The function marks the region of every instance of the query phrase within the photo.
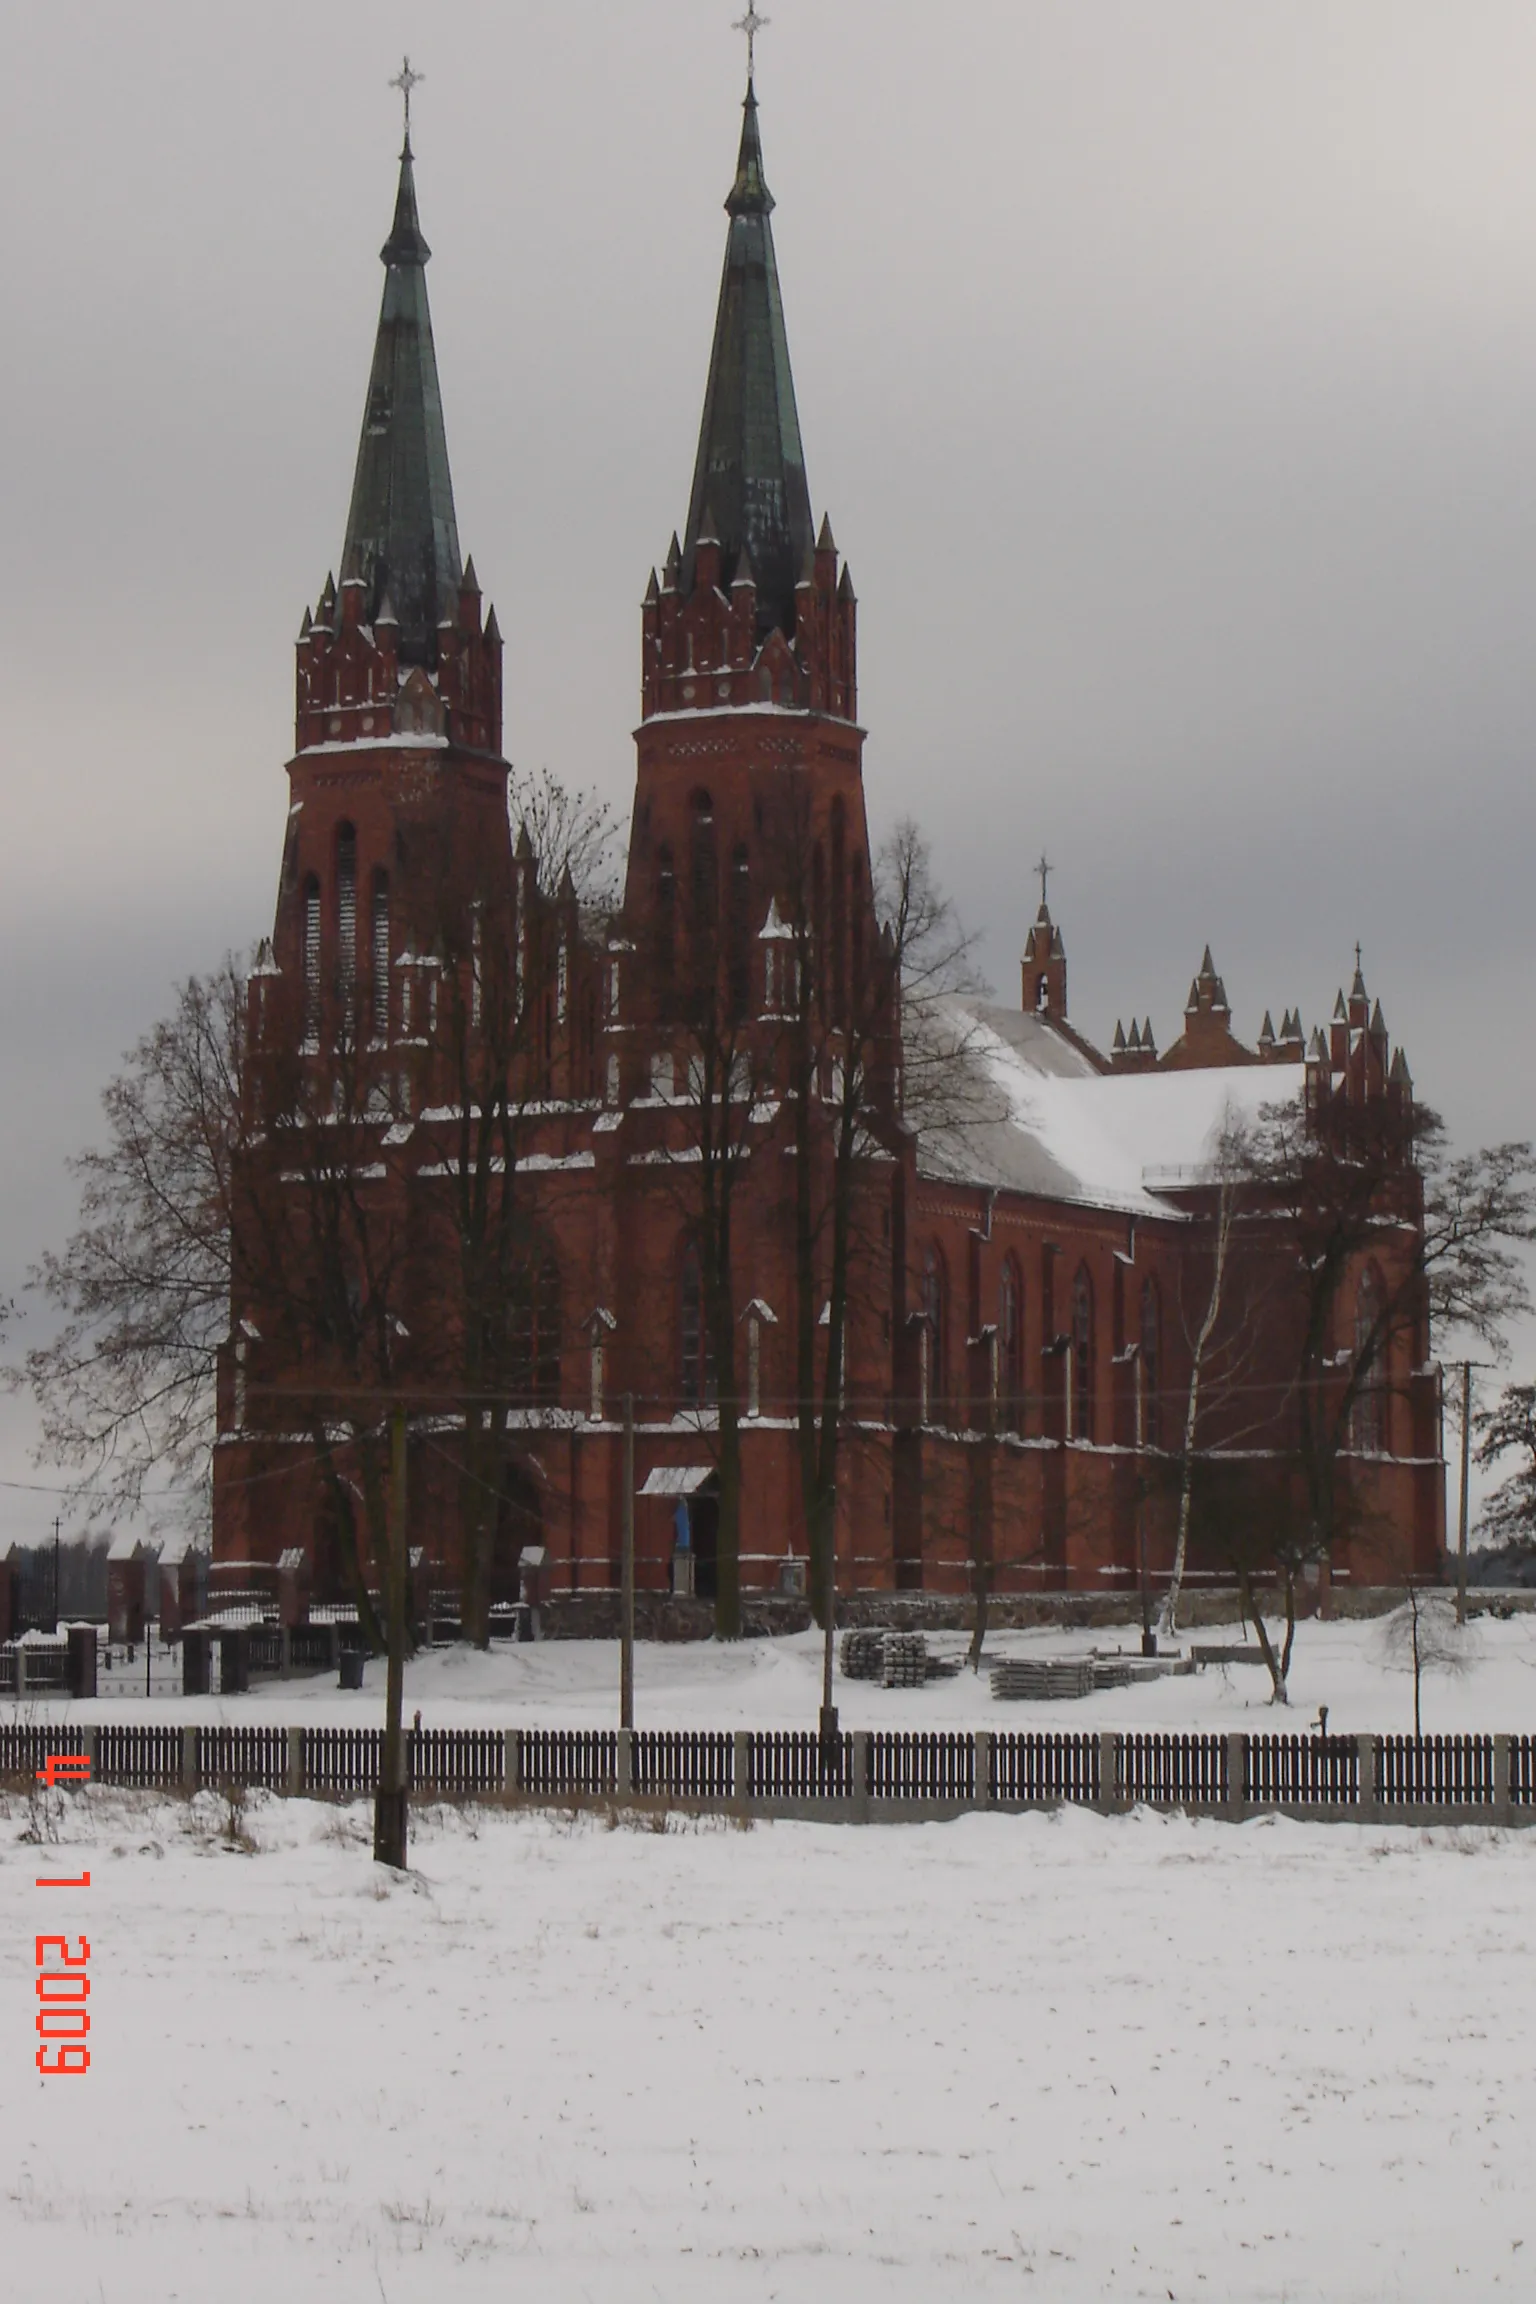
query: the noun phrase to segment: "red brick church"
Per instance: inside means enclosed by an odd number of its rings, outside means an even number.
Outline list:
[[[275,926],[250,983],[250,1198],[241,1222],[214,1463],[215,1558],[232,1564],[303,1554],[317,1599],[374,1582],[385,1412],[407,1412],[409,1543],[451,1584],[478,1527],[491,1598],[512,1593],[522,1546],[544,1544],[558,1592],[616,1585],[625,1476],[620,1402],[632,1395],[639,1585],[714,1591],[722,1511],[736,1522],[742,1589],[793,1588],[804,1571],[811,1487],[827,1499],[840,1590],[964,1591],[983,1549],[993,1590],[1134,1592],[1167,1576],[1195,1326],[1209,1283],[1213,1164],[1224,1126],[1287,1099],[1309,1110],[1402,1108],[1413,1088],[1358,971],[1326,1034],[1289,1012],[1244,1046],[1207,951],[1174,1044],[1159,1054],[1149,1020],[1100,1053],[1069,1020],[1065,939],[1044,898],[1025,939],[1019,1004],[917,993],[869,844],[857,678],[857,600],[828,519],[814,516],[795,401],[755,96],[749,84],[688,517],[643,595],[637,768],[621,908],[597,920],[570,873],[509,815],[501,632],[459,543],[408,134],[338,584],[329,578],[298,639],[295,745]],[[1344,1470],[1359,1509],[1330,1563],[1335,1578],[1436,1571],[1444,1526],[1437,1387],[1424,1320],[1394,1330],[1350,1427]],[[1212,1396],[1200,1446],[1288,1477],[1287,1317],[1275,1313],[1226,1399]],[[1384,1277],[1364,1261],[1340,1297],[1339,1322],[1365,1318]]]

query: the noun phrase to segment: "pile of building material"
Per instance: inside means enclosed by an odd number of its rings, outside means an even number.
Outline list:
[[[1095,1686],[1095,1664],[1090,1657],[1069,1660],[1009,1659],[992,1667],[990,1675],[992,1698],[1007,1701],[1042,1701],[1080,1698],[1092,1693]]]
[[[840,1671],[849,1680],[879,1680],[882,1668],[883,1645],[886,1635],[882,1629],[850,1629],[843,1634],[840,1649]]]
[[[915,1688],[924,1686],[928,1676],[928,1666],[926,1640],[922,1633],[886,1632],[883,1640],[880,1683],[885,1688]]]

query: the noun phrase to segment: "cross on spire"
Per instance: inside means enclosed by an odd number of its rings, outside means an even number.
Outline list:
[[[390,87],[400,90],[403,100],[404,124],[404,140],[408,148],[410,140],[410,115],[411,95],[414,88],[423,82],[425,75],[412,70],[408,54],[403,57],[402,72],[389,82]]]
[[[755,78],[755,42],[757,34],[769,25],[771,20],[758,13],[754,0],[748,0],[747,13],[733,24],[733,28],[745,34],[748,41],[749,83]]]
[[[1043,851],[1037,866],[1041,884],[1041,906],[1044,911],[1047,905],[1047,888],[1049,875],[1054,868],[1050,862],[1046,853]]]

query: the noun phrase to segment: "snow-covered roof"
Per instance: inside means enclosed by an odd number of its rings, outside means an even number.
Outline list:
[[[921,1128],[917,1163],[923,1176],[1147,1215],[1172,1213],[1161,1193],[1199,1181],[1208,1172],[1227,1119],[1253,1122],[1263,1107],[1300,1093],[1302,1067],[1275,1065],[1101,1074],[1078,1048],[1032,1014],[971,1002],[936,1002],[933,1028],[950,1050],[954,1093],[939,1124]]]

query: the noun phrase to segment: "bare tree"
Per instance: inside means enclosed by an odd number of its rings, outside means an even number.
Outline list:
[[[549,1192],[536,1193],[521,1168],[531,1116],[547,1095],[559,1031],[574,1039],[580,915],[601,914],[613,897],[607,874],[614,836],[608,806],[591,793],[570,792],[547,773],[515,782],[512,802],[524,812],[510,879],[503,859],[488,856],[477,869],[445,856],[439,876],[434,941],[440,991],[432,1046],[452,1100],[444,1161],[458,1300],[447,1308],[458,1337],[464,1438],[460,1474],[464,1633],[479,1647],[489,1644],[492,1567],[504,1492],[509,1412],[549,1406],[558,1381],[560,1304],[547,1282],[540,1221]]]
[[[1213,1342],[1222,1318],[1233,1230],[1237,1218],[1241,1140],[1229,1113],[1215,1166],[1216,1196],[1211,1226],[1212,1236],[1210,1283],[1200,1320],[1191,1340],[1190,1371],[1185,1408],[1174,1560],[1171,1578],[1161,1614],[1160,1629],[1168,1638],[1174,1636],[1187,1561],[1196,1454],[1204,1382]]]
[[[210,976],[183,983],[172,1011],[136,1044],[102,1094],[106,1139],[69,1164],[80,1188],[80,1222],[61,1250],[45,1252],[27,1282],[62,1320],[53,1339],[31,1350],[12,1380],[30,1388],[42,1415],[41,1460],[64,1467],[112,1507],[135,1512],[144,1501],[146,1482],[157,1472],[183,1497],[188,1516],[206,1516],[218,1349],[229,1331],[232,1171],[245,1096],[246,1006],[244,971],[232,955]]]
[[[1339,1097],[1319,1111],[1297,1101],[1267,1107],[1248,1145],[1245,1192],[1279,1227],[1292,1263],[1288,1310],[1280,1303],[1276,1335],[1294,1337],[1291,1361],[1276,1386],[1277,1411],[1289,1407],[1291,1449],[1304,1495],[1304,1525],[1292,1529],[1279,1565],[1289,1578],[1304,1561],[1326,1559],[1360,1516],[1361,1500],[1339,1470],[1364,1404],[1383,1397],[1393,1359],[1426,1368],[1432,1325],[1499,1345],[1508,1321],[1529,1307],[1519,1249],[1536,1237],[1536,1159],[1529,1144],[1508,1143],[1454,1158],[1447,1153],[1442,1120],[1409,1096],[1354,1103]],[[1368,1295],[1359,1285],[1368,1264],[1374,1279]]]
[[[1505,1387],[1494,1405],[1473,1418],[1478,1437],[1477,1464],[1488,1470],[1513,1455],[1515,1466],[1483,1501],[1478,1532],[1494,1546],[1528,1549],[1536,1542],[1536,1385],[1515,1383]]]
[[[886,1248],[874,1213],[880,1192],[867,1190],[872,1155],[889,1157],[900,1127],[955,1127],[966,1096],[966,1027],[951,1003],[982,988],[973,966],[973,944],[938,882],[927,841],[912,819],[902,819],[877,853],[868,887],[858,881],[836,905],[823,893],[819,851],[806,823],[796,822],[784,874],[787,928],[783,1077],[793,1118],[796,1383],[802,1501],[808,1535],[811,1592],[817,1620],[824,1622],[845,1406],[851,1308]]]

